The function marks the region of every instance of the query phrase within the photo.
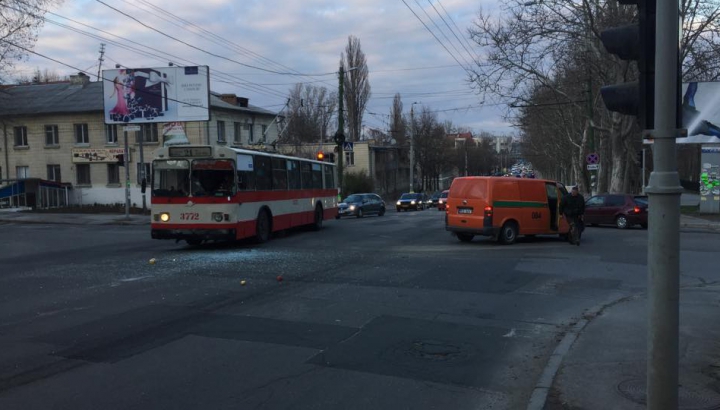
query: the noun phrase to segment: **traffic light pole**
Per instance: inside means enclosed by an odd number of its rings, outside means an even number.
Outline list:
[[[678,409],[679,284],[679,244],[680,196],[682,191],[677,170],[675,139],[680,131],[676,127],[676,116],[679,46],[678,29],[678,0],[656,0],[656,19],[655,92],[655,109],[653,137],[654,169],[650,176],[646,190],[649,196],[648,295],[647,408],[655,410]]]

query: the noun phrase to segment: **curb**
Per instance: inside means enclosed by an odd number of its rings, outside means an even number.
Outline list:
[[[538,380],[528,403],[527,410],[543,410],[546,404],[548,394],[553,384],[564,357],[569,351],[586,326],[596,317],[601,314],[603,310],[618,304],[641,296],[643,294],[635,294],[637,295],[624,296],[618,299],[587,309],[583,314],[583,318],[576,322],[567,332],[563,338],[553,351]]]
[[[116,225],[127,226],[139,226],[150,225],[149,221],[136,222],[123,220],[109,221],[102,221],[95,223],[90,223],[86,221],[79,222],[71,221],[59,221],[55,220],[51,221],[43,220],[30,220],[8,219],[0,219],[0,224],[40,224],[63,225],[72,225],[87,226],[85,225],[100,226]]]

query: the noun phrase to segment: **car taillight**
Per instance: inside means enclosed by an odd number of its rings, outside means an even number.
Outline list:
[[[642,212],[642,209],[641,208],[636,206],[635,208],[634,206],[634,213],[638,214]]]
[[[488,217],[492,216],[493,212],[493,208],[490,206],[488,206],[484,208],[484,216]]]

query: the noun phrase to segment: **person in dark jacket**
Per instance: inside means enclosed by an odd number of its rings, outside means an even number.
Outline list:
[[[574,224],[577,228],[577,238],[575,238],[575,244],[579,246],[580,239],[583,229],[583,218],[585,207],[585,200],[579,193],[577,186],[573,186],[570,194],[563,197],[560,206],[560,213],[565,216],[570,224]]]

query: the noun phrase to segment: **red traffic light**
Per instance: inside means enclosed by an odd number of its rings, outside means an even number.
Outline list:
[[[317,153],[317,160],[319,161],[323,161],[325,157],[324,153],[321,151]]]

